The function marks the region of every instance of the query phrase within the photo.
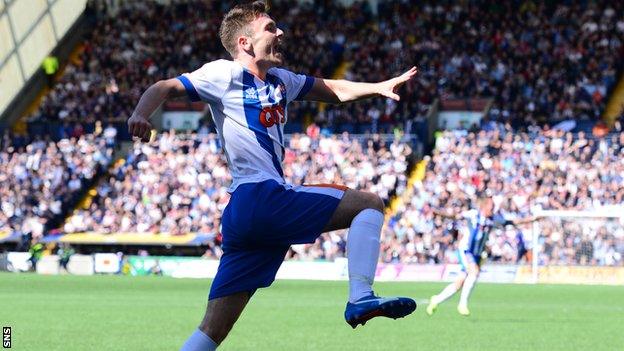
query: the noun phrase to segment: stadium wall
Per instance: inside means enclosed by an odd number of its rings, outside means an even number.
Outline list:
[[[30,270],[31,266],[29,261],[30,253],[26,252],[9,252],[0,255],[0,271],[19,272],[25,272]],[[77,255],[72,256],[68,264],[68,271],[77,275],[93,275],[95,272],[94,268],[95,264],[93,255]],[[59,256],[55,255],[48,255],[41,258],[37,265],[37,273],[42,274],[60,274]]]
[[[98,273],[115,274],[123,273],[135,276],[142,276],[155,274],[179,278],[198,278],[211,279],[216,275],[219,261],[194,257],[156,256],[129,256],[123,257],[116,254],[97,254],[93,255],[73,255],[69,261],[68,270],[71,274],[90,275]],[[584,284],[607,285],[624,285],[624,267],[552,266],[538,268],[538,283],[547,284]],[[461,273],[461,267],[457,264],[433,265],[405,264],[391,264],[379,263],[376,273],[376,281],[423,282],[451,282]],[[316,280],[339,281],[348,279],[347,261],[344,257],[331,262],[285,261],[278,272],[276,279]],[[480,282],[499,283],[515,283],[519,284],[534,283],[531,266],[499,265],[485,265],[479,278]],[[21,252],[12,252],[0,256],[0,270],[17,271],[27,271],[29,254]],[[60,274],[58,255],[50,255],[42,258],[37,265],[37,272],[41,274]]]
[[[129,256],[127,260],[131,275],[146,275],[158,270],[162,275],[183,278],[214,278],[218,265],[218,261],[198,258],[165,256],[161,257],[155,257]],[[624,285],[624,267],[549,266],[539,268],[538,283],[551,284],[581,284]],[[430,265],[410,264],[390,264],[380,263],[377,268],[376,275],[376,281],[429,282],[452,282],[461,272],[461,266],[457,264]],[[339,258],[332,262],[285,261],[279,269],[276,279],[321,280],[348,280],[347,259]],[[530,266],[503,265],[485,265],[478,279],[483,282],[498,283],[532,283],[532,270]]]

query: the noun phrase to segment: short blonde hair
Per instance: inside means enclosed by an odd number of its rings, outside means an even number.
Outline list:
[[[268,7],[264,1],[256,1],[249,3],[237,5],[233,8],[225,15],[220,27],[219,34],[222,44],[233,58],[237,53],[237,45],[236,40],[243,30],[246,30],[245,35],[251,36],[251,34],[246,27],[257,18],[267,13]]]

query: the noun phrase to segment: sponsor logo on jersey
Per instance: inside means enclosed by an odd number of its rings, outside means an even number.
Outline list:
[[[267,128],[271,127],[277,124],[284,124],[286,121],[284,109],[281,105],[275,103],[275,105],[264,107],[261,112],[259,116],[261,124]]]
[[[249,87],[249,88],[245,90],[245,98],[248,99],[258,99],[258,95],[256,89],[252,87]]]

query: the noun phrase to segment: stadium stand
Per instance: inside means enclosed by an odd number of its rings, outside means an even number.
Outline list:
[[[453,245],[449,245],[451,232],[456,228],[455,224],[434,216],[433,209],[445,210],[451,208],[457,211],[467,210],[476,193],[492,194],[496,207],[508,218],[524,217],[537,210],[558,209],[592,210],[612,208],[624,204],[624,191],[619,185],[623,181],[624,167],[620,156],[624,143],[624,133],[614,134],[610,138],[596,139],[584,135],[534,128],[526,133],[516,133],[509,128],[504,131],[481,131],[477,133],[462,131],[446,131],[437,139],[436,148],[430,160],[423,180],[414,184],[413,195],[390,220],[387,238],[391,253],[386,252],[385,261],[456,262]],[[624,249],[624,234],[621,227],[610,228],[603,226],[594,232],[586,233],[578,223],[565,223],[563,234],[550,235],[558,228],[547,221],[543,221],[543,232],[549,246],[542,262],[554,264],[601,264],[622,265]],[[516,229],[497,230],[492,237],[492,255],[494,260],[507,263],[518,261],[519,246],[524,245],[530,226]],[[601,249],[591,250],[579,243],[595,239],[593,244]]]
[[[65,212],[74,207],[76,202],[82,195],[83,190],[91,185],[97,174],[107,168],[112,159],[113,147],[106,145],[106,139],[92,135],[76,135],[57,142],[36,137],[33,141],[23,146],[15,146],[12,137],[7,133],[3,136],[0,154],[0,197],[2,211],[0,213],[0,232],[6,231],[18,236],[22,235],[36,237],[41,237],[60,223],[63,219]]]
[[[228,3],[194,1],[165,4],[151,4],[136,2],[124,2],[120,8],[101,15],[94,30],[85,40],[78,63],[69,65],[57,85],[44,99],[41,105],[28,119],[30,134],[46,132],[50,123],[67,127],[82,123],[84,130],[92,131],[95,121],[117,124],[122,139],[127,139],[126,131],[122,126],[130,115],[135,103],[146,88],[153,82],[197,69],[205,62],[228,57],[218,38],[218,29],[224,9],[230,8]],[[289,34],[285,49],[291,69],[308,74],[331,76],[342,51],[341,46],[329,37],[333,30],[338,30],[345,16],[346,9],[330,3],[320,8],[313,8],[311,4],[298,5],[291,0],[292,7],[282,6],[276,9],[284,11],[291,7],[290,14],[279,17],[284,21],[279,23]],[[293,105],[289,112],[290,119],[295,121],[305,114],[312,114],[317,111],[314,103]],[[305,26],[295,19],[301,16],[318,17],[319,22],[307,22]],[[60,138],[53,129],[52,138]],[[327,49],[331,50],[332,55],[325,55]],[[350,27],[354,27],[358,24],[354,21]],[[314,38],[309,33],[317,33]],[[324,16],[316,16],[318,12]]]
[[[314,6],[287,1],[274,8],[288,37],[286,42],[287,64],[292,70],[313,75],[331,76],[343,57],[349,65],[344,78],[374,81],[398,73],[417,62],[420,71],[418,80],[406,86],[405,99],[397,103],[381,98],[344,106],[330,106],[320,112],[315,104],[303,103],[291,107],[291,120],[299,121],[305,116],[312,116],[320,126],[334,132],[388,131],[397,126],[411,128],[412,123],[423,121],[434,99],[490,97],[494,102],[485,121],[509,121],[515,127],[536,122],[556,122],[568,119],[597,121],[604,108],[607,95],[616,82],[617,69],[624,56],[622,41],[624,25],[622,4],[603,1],[578,4],[537,5],[531,2],[499,3],[479,2],[453,5],[428,2],[417,8],[398,1],[380,2],[377,19],[371,15],[367,3],[356,3],[346,8],[325,1]],[[100,18],[95,30],[85,42],[80,64],[69,67],[57,86],[30,120],[33,127],[47,121],[91,124],[96,120],[123,122],[131,112],[134,103],[148,83],[195,69],[204,62],[225,56],[216,33],[224,5],[192,1],[165,5],[148,6],[140,3],[124,3],[119,11]],[[316,18],[316,21],[296,21],[301,17]],[[203,13],[216,14],[206,18]]]
[[[134,106],[144,89],[152,82],[187,71],[192,67],[199,67],[203,61],[216,59],[221,52],[220,42],[216,38],[219,17],[206,16],[202,14],[218,12],[216,3],[195,1],[191,3],[178,3],[168,6],[135,2],[126,3],[120,8],[99,17],[97,25],[84,42],[79,62],[69,66],[54,89],[46,96],[39,109],[29,119],[30,133],[37,132],[45,123],[72,124],[77,123],[84,124],[87,131],[98,120],[107,123],[118,122],[122,137],[126,131],[121,126],[130,115]]]
[[[197,232],[215,233],[218,228],[218,217],[228,200],[226,190],[231,178],[226,168],[225,160],[214,134],[200,136],[195,133],[181,137],[167,132],[161,135],[157,141],[150,145],[136,143],[124,163],[110,169],[109,173],[97,187],[97,194],[93,199],[88,209],[78,209],[64,225],[64,232],[82,232],[86,231],[103,233],[134,232],[168,233],[173,235]]]
[[[449,234],[457,227],[432,216],[431,208],[467,208],[471,196],[486,189],[493,193],[500,208],[510,216],[525,216],[534,209],[587,209],[624,203],[624,193],[619,186],[624,167],[618,159],[624,140],[621,133],[599,140],[584,132],[572,134],[537,126],[568,120],[596,122],[600,117],[624,59],[624,5],[616,2],[597,1],[567,4],[481,1],[453,4],[428,1],[418,8],[401,1],[381,2],[374,17],[367,2],[355,2],[346,8],[325,0],[309,4],[286,0],[273,8],[280,25],[286,32],[287,67],[294,71],[328,77],[341,67],[347,80],[380,80],[418,64],[419,77],[406,86],[401,102],[379,98],[343,106],[296,103],[289,108],[289,122],[302,130],[311,119],[322,132],[292,134],[284,166],[288,183],[340,183],[378,193],[386,201],[408,189],[414,196],[389,217],[382,244],[383,262],[454,262]],[[226,56],[217,37],[218,22],[229,3],[192,1],[149,5],[137,2],[121,2],[121,7],[98,14],[95,29],[84,42],[78,63],[70,65],[36,112],[28,118],[30,135],[47,135],[59,145],[81,148],[86,140],[106,144],[105,158],[108,163],[115,140],[128,139],[125,123],[141,93],[152,82],[195,69],[205,62]],[[108,170],[88,208],[77,208],[63,226],[63,232],[155,232],[176,235],[192,232],[211,234],[218,243],[219,212],[228,200],[224,189],[230,181],[218,140],[204,128],[199,133],[164,133],[153,145],[134,145],[125,161]],[[407,189],[410,143],[398,140],[387,143],[374,134],[353,141],[352,132],[426,131],[427,116],[435,100],[488,98],[493,101],[480,125],[466,131],[440,133],[423,181]],[[602,245],[590,257],[570,253],[567,239],[554,240],[548,262],[595,262],[601,264],[622,264],[622,259],[607,253],[624,253],[623,238],[610,231],[598,230]],[[326,233],[313,245],[294,246],[288,257],[303,259],[330,259],[344,254],[344,232]],[[493,257],[500,262],[516,262],[523,235],[507,230],[494,235]],[[5,152],[3,158],[19,171],[39,144],[16,140],[27,147]],[[67,189],[75,170],[69,166],[61,188],[53,190],[61,198],[88,191],[85,181],[73,192]],[[572,236],[573,246],[584,240],[571,223],[565,237]],[[622,131],[622,121],[617,121],[613,130]],[[101,163],[90,179],[106,165]]]
[[[286,158],[285,174],[287,180],[295,184],[311,184],[328,183],[343,184],[355,189],[371,191],[379,195],[387,205],[394,194],[402,194],[407,184],[406,174],[408,167],[411,149],[408,144],[397,139],[384,141],[377,134],[362,140],[353,139],[346,132],[341,135],[334,135],[330,137],[311,138],[306,135],[294,135],[290,141],[290,151]],[[322,234],[314,244],[293,246],[286,257],[290,259],[332,259],[345,256],[345,230]]]
[[[419,6],[399,1],[379,2],[378,21],[353,37],[349,37],[345,58],[353,63],[345,78],[375,80],[400,71],[416,62],[419,68],[419,76],[414,85],[408,85],[406,97],[395,106],[393,102],[376,99],[365,103],[328,110],[326,115],[345,115],[367,122],[376,120],[380,123],[403,120],[425,115],[433,99],[489,97],[495,100],[485,121],[510,122],[515,127],[537,123],[554,123],[569,119],[596,121],[604,109],[607,95],[617,81],[616,73],[624,57],[624,9],[622,3],[603,1],[575,3],[500,2],[484,1],[457,3],[427,1]],[[330,123],[333,117],[319,116],[320,121]]]
[[[214,134],[176,134],[172,131],[164,133],[152,144],[135,144],[124,162],[112,168],[97,187],[97,193],[87,209],[77,209],[62,227],[65,233],[86,232],[107,233],[132,232],[143,233],[148,232],[169,235],[180,235],[192,232],[208,235],[218,242],[220,214],[229,199],[227,188],[231,180],[219,141]],[[287,181],[294,184],[336,183],[376,192],[387,202],[397,191],[402,192],[406,186],[406,172],[411,151],[407,144],[398,140],[386,141],[375,135],[362,139],[356,139],[345,133],[339,136],[324,137],[293,134],[289,141],[289,148],[284,161],[284,173]],[[328,258],[332,255],[323,252],[322,257],[316,257],[311,245],[301,245],[292,254],[299,257]],[[325,235],[323,241],[330,237],[337,243],[344,242],[344,231]]]

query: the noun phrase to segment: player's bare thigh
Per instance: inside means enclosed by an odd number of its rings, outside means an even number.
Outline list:
[[[384,203],[378,195],[368,192],[360,191],[351,189],[347,189],[340,202],[337,208],[333,214],[330,220],[323,229],[324,232],[348,228],[355,216],[365,209],[374,209],[383,213],[384,209]]]
[[[480,271],[480,267],[476,263],[472,263],[472,262],[467,265],[467,273],[471,275],[478,275]]]
[[[457,290],[461,289],[464,283],[468,273],[464,272],[461,272],[458,276],[454,282],[456,290]]]
[[[478,276],[478,275],[480,271],[480,266],[475,263],[468,263],[466,267],[466,271],[461,273],[458,277],[454,282],[456,289],[460,289],[463,285],[466,279],[469,275]]]

